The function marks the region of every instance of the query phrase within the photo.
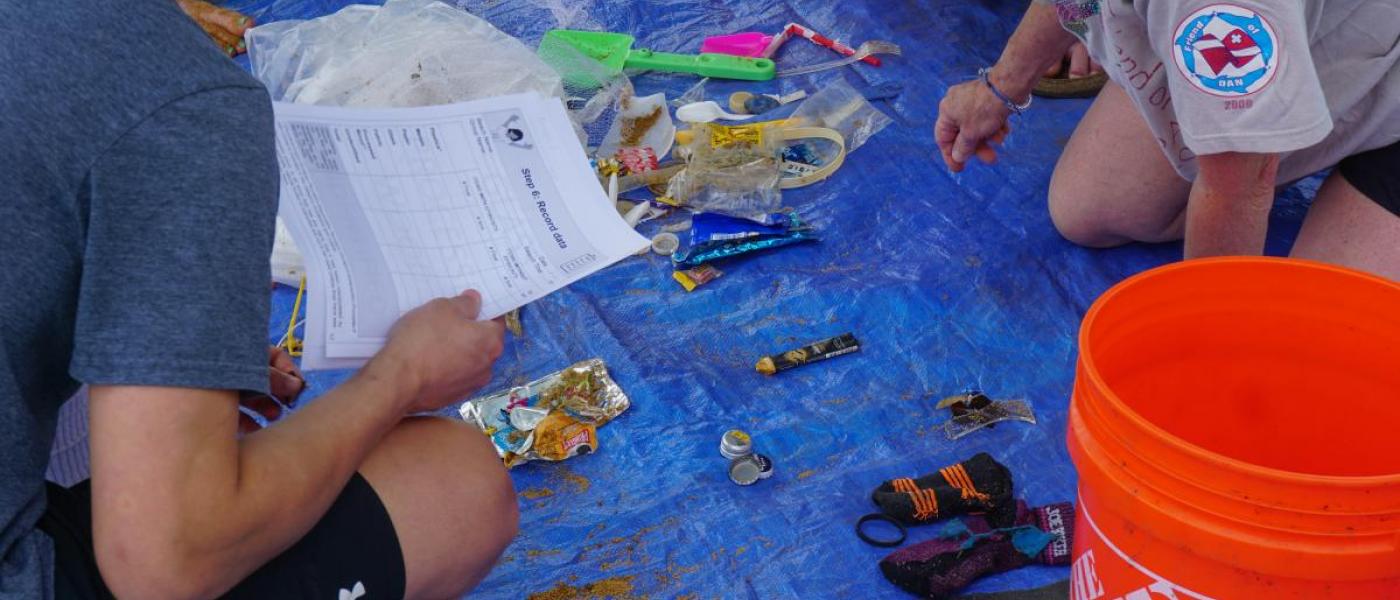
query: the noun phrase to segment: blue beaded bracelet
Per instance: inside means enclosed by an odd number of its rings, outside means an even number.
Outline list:
[[[1015,114],[1021,114],[1031,106],[1033,96],[1028,96],[1025,102],[1021,104],[1016,103],[994,86],[991,82],[989,77],[991,70],[989,67],[979,68],[977,76],[1006,107]]]

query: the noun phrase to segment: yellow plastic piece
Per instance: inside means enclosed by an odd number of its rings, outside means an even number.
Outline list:
[[[307,283],[306,277],[303,275],[300,280],[298,291],[290,318],[282,347],[293,357],[300,357],[303,352],[303,341],[295,335],[295,329],[298,322],[298,318],[304,297]]]

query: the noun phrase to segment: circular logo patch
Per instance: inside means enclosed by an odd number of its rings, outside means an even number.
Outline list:
[[[1173,38],[1173,52],[1176,64],[1191,83],[1203,91],[1220,96],[1238,96],[1250,94],[1263,88],[1272,80],[1279,62],[1277,39],[1271,26],[1255,11],[1229,4],[1218,4],[1203,8],[1186,17],[1178,27]]]

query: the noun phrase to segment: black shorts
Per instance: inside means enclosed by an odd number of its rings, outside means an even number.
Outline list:
[[[1391,145],[1371,150],[1345,158],[1338,164],[1338,170],[1347,182],[1369,198],[1396,215],[1400,217],[1400,141]]]
[[[355,474],[321,520],[296,544],[260,568],[226,594],[224,598],[314,598],[319,600],[350,597],[366,599],[403,598],[406,583],[404,564],[399,542],[388,513],[373,488],[359,474]],[[91,517],[91,490],[87,481],[70,488],[48,484],[48,506],[37,526],[53,540],[55,556],[54,588],[56,599],[109,599],[113,597],[101,578],[95,561]]]

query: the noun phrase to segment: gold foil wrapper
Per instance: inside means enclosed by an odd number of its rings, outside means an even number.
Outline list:
[[[602,359],[589,359],[524,385],[473,399],[463,404],[460,410],[461,417],[487,434],[508,468],[534,460],[559,461],[598,450],[597,429],[627,410],[631,401],[610,376]],[[547,410],[544,418],[512,419],[511,412],[522,407],[532,411]],[[527,423],[534,427],[528,430],[516,427]]]

